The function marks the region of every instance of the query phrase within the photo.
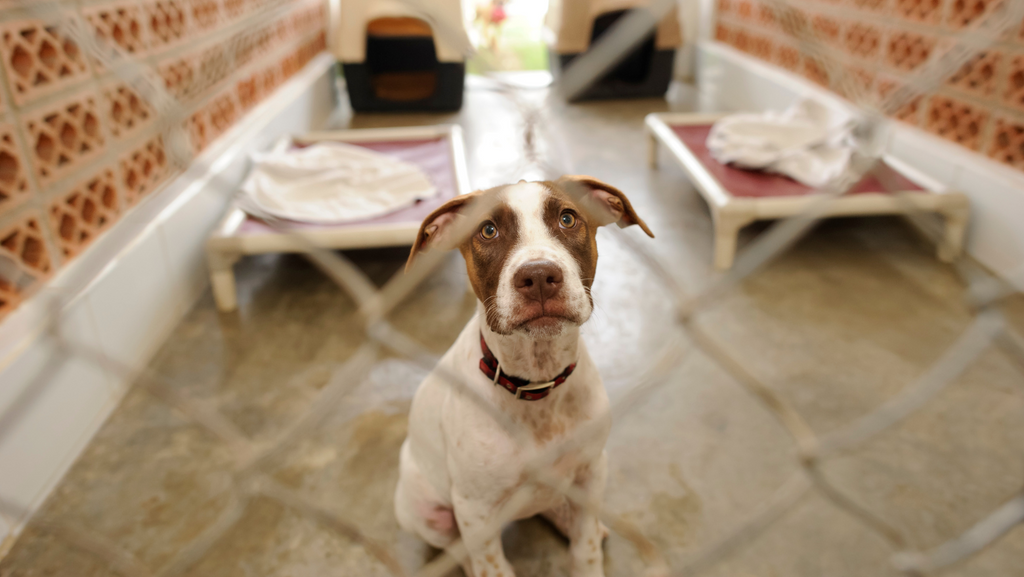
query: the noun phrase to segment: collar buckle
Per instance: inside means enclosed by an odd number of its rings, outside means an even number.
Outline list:
[[[515,398],[520,399],[523,392],[531,392],[554,387],[556,381],[546,381],[548,382],[532,383],[528,385],[520,386],[516,388]]]
[[[502,386],[517,399],[530,400],[539,400],[544,398],[554,389],[566,381],[576,368],[576,363],[572,363],[561,373],[552,380],[543,382],[532,383],[522,379],[502,373],[500,363],[489,349],[481,331],[480,342],[483,355],[479,365],[481,371],[491,379],[493,384]],[[524,398],[524,393],[531,394]]]

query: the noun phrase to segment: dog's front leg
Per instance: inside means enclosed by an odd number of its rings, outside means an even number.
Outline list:
[[[597,512],[580,504],[569,501],[565,504],[571,513],[567,517],[567,536],[570,540],[570,551],[572,562],[572,569],[571,573],[573,577],[603,577],[603,541],[607,534],[607,530],[598,518]],[[581,475],[577,478],[576,482],[586,495],[590,503],[599,504],[603,495],[607,473],[607,456],[602,452],[601,456]]]
[[[467,577],[514,577],[514,572],[511,565],[505,557],[501,541],[501,527],[488,527],[494,520],[494,514],[499,507],[489,500],[460,497],[458,491],[454,491],[453,502],[456,520],[459,526],[460,533],[467,550],[472,571]],[[464,562],[463,568],[468,567]]]

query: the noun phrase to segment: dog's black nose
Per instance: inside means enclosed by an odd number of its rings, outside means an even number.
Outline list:
[[[551,261],[543,260],[526,262],[517,270],[513,280],[514,288],[528,299],[542,302],[555,296],[561,289],[563,282],[563,273],[560,267]]]

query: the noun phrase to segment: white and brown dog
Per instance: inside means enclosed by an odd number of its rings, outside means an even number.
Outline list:
[[[591,510],[577,506],[547,485],[531,484],[525,470],[528,456],[548,444],[562,442],[584,424],[593,431],[568,454],[560,456],[552,470],[565,483],[571,483],[597,503],[603,493],[607,468],[604,447],[611,424],[604,385],[578,333],[594,308],[590,292],[597,264],[596,229],[604,224],[637,225],[654,237],[622,192],[593,178],[572,176],[553,182],[526,182],[480,191],[453,199],[425,218],[410,256],[410,265],[421,250],[458,247],[465,258],[470,282],[480,302],[476,314],[414,395],[407,436],[400,453],[400,477],[395,496],[396,515],[402,528],[416,534],[435,547],[446,548],[461,534],[470,559],[463,568],[470,577],[513,577],[513,571],[502,550],[500,535],[480,532],[517,491],[529,491],[527,504],[515,511],[514,520],[543,514],[569,539],[574,576],[603,575],[602,541],[607,532]],[[487,195],[494,205],[467,239],[452,239],[451,228],[466,212],[469,201]],[[478,404],[480,397],[529,433],[530,446],[504,428]],[[447,382],[441,373],[456,375],[477,393],[475,400]]]

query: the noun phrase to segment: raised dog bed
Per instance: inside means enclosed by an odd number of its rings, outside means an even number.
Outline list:
[[[715,225],[714,267],[727,270],[733,263],[739,229],[755,221],[791,217],[807,211],[820,200],[822,191],[799,183],[783,176],[735,168],[718,162],[710,154],[705,143],[713,124],[723,114],[653,113],[645,118],[645,127],[648,135],[650,166],[657,167],[658,144],[662,144],[678,162],[708,204]],[[842,196],[833,199],[817,214],[822,217],[900,214],[916,211],[936,213],[945,219],[945,234],[937,253],[941,260],[950,261],[961,252],[969,215],[969,203],[966,195],[951,190],[887,155],[875,172],[866,176]],[[897,185],[894,191],[882,185],[882,180]]]
[[[303,252],[310,246],[332,249],[351,249],[411,245],[422,221],[427,215],[452,197],[470,192],[461,128],[450,125],[434,126],[351,130],[317,133],[291,139],[290,146],[302,146],[325,141],[335,141],[358,145],[418,165],[440,192],[432,198],[419,201],[414,205],[370,220],[332,225],[325,225],[286,221],[275,222],[273,226],[249,215],[236,205],[232,205],[207,242],[208,261],[215,300],[220,311],[233,311],[237,306],[233,266],[242,256],[269,253]]]

